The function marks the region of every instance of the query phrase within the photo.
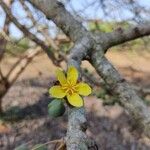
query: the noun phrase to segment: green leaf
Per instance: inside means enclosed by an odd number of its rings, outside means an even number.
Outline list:
[[[48,150],[46,146],[42,144],[38,144],[36,145],[31,149],[34,150]]]
[[[63,115],[65,111],[65,107],[62,99],[54,99],[50,104],[49,102],[48,109],[49,116],[56,118],[55,117],[63,116],[61,115]]]

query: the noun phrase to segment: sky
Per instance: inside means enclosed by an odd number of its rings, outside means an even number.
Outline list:
[[[103,19],[107,20],[114,19],[119,21],[129,19],[127,18],[131,18],[134,16],[125,8],[120,8],[120,6],[119,5],[114,7],[115,6],[111,6],[111,4],[113,4],[111,0],[110,0],[110,6],[113,11],[109,11],[108,9],[106,14],[103,13],[103,11],[99,5],[98,4],[100,3],[93,3],[93,0],[71,0],[71,1],[69,4],[65,5],[68,10],[74,14],[73,12],[75,11],[78,15],[75,16],[79,18],[79,19],[83,18],[90,19]],[[25,24],[28,26],[32,25],[31,24],[31,21],[26,19],[24,19],[26,15],[26,14],[23,10],[22,6],[17,2],[16,1],[12,8],[13,15],[19,18],[20,23]],[[16,38],[20,38],[22,35],[22,34],[17,27],[16,28],[14,24],[11,24],[10,27],[10,32],[12,36]],[[150,0],[137,0],[139,3],[140,4],[145,7],[150,8]],[[0,7],[0,28],[3,26],[5,15],[2,9]],[[39,17],[40,14],[34,13],[35,15],[35,17]],[[52,26],[51,27],[55,25],[52,23],[48,23]],[[41,19],[38,20],[42,23],[43,20]],[[34,33],[34,28],[30,31]],[[93,4],[93,5],[89,5],[91,4]],[[72,9],[73,7],[73,11]],[[110,15],[107,15],[108,14]]]

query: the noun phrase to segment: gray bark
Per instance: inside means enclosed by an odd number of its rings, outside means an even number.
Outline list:
[[[135,26],[128,29],[125,29],[119,28],[112,32],[106,33],[99,33],[95,34],[95,39],[97,42],[98,43],[102,45],[103,47],[103,51],[106,52],[110,47],[118,45],[123,43],[126,42],[139,38],[150,35],[150,23],[145,23],[139,26]]]
[[[131,116],[134,121],[134,125],[136,125],[138,129],[139,129],[145,132],[146,135],[150,137],[150,111],[147,106],[143,103],[142,99],[140,99],[138,95],[128,83],[122,77],[112,65],[105,57],[98,54],[100,52],[95,52],[92,56],[92,63],[93,65],[96,69],[98,73],[104,80],[109,87],[111,91],[113,91],[114,94],[118,95],[120,101],[126,110]]]
[[[91,139],[89,139],[85,132],[86,132],[87,126],[87,121],[85,113],[85,109],[84,107],[80,108],[76,108],[68,107],[68,124],[66,140],[67,150],[88,150],[90,146],[94,147],[95,146],[95,142],[94,144]],[[74,46],[71,50],[70,57],[69,55],[68,62],[68,66],[71,65],[75,66],[78,70],[80,73],[80,66],[82,59],[86,56],[88,49],[90,49],[92,44],[90,43],[89,38],[85,36],[81,40],[76,42]]]

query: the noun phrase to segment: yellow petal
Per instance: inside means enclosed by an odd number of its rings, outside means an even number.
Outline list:
[[[73,66],[70,66],[67,72],[67,81],[71,82],[72,84],[76,84],[76,83],[78,79],[78,73],[77,69]]]
[[[76,93],[71,94],[73,95],[69,95],[68,93],[67,97],[68,101],[72,106],[79,107],[83,106],[83,99]]]
[[[49,89],[49,94],[50,92],[51,97],[60,98],[61,98],[65,97],[66,93],[65,92],[61,87],[62,86],[54,86]]]
[[[92,93],[90,92],[92,91],[90,86],[87,84],[82,82],[77,84],[77,89],[79,94],[85,96],[87,96]]]
[[[66,79],[65,75],[62,70],[58,69],[56,71],[57,80],[58,79],[61,85],[65,84],[66,83]]]

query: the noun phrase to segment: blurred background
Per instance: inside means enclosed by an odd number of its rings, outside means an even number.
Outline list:
[[[48,115],[47,107],[51,99],[48,93],[49,87],[54,84],[55,78],[55,71],[58,66],[66,69],[66,59],[70,49],[74,44],[60,29],[56,27],[54,23],[46,18],[45,15],[31,5],[28,1],[20,0],[2,0],[6,5],[5,9],[1,4],[0,11],[0,149],[5,150],[18,148],[19,146],[31,148],[35,145],[41,143],[45,143],[49,141],[63,137],[66,134],[67,124],[66,112],[63,117],[53,118]],[[97,74],[93,67],[86,61],[82,61],[82,72],[83,80],[87,82],[91,85],[93,92],[91,96],[85,98],[85,104],[89,126],[87,134],[95,139],[101,149],[108,150],[142,150],[146,150],[150,149],[150,140],[141,134],[140,131],[136,131],[136,126],[131,125],[131,119],[126,114],[118,101],[117,97],[108,91],[108,88],[103,81]],[[90,31],[95,33],[102,32],[110,32],[122,28],[127,29],[132,26],[145,24],[150,22],[150,0],[86,0],[82,1],[76,0],[61,0],[68,11]],[[137,39],[111,48],[106,54],[107,57],[126,80],[131,83],[134,88],[142,98],[146,105],[150,106],[150,36]],[[50,59],[43,50],[47,50],[55,56]],[[47,144],[48,149],[53,149],[51,144]]]

